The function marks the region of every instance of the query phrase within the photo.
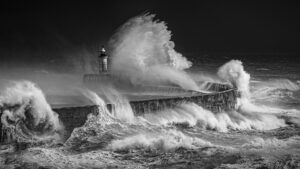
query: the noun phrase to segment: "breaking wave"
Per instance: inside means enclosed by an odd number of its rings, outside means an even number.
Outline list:
[[[170,84],[177,85],[185,89],[194,90],[199,90],[196,82],[183,70],[191,67],[192,62],[188,61],[183,55],[175,51],[175,43],[171,41],[171,31],[168,30],[166,25],[163,21],[154,20],[155,15],[150,15],[146,14],[132,18],[125,23],[110,40],[110,45],[112,49],[112,71],[116,74],[120,74],[122,78],[126,77],[136,84]]]
[[[1,92],[0,97],[1,117],[2,129],[9,131],[6,132],[11,140],[28,141],[35,142],[33,141],[48,140],[60,140],[63,133],[63,126],[60,122],[56,113],[52,110],[50,106],[47,102],[45,97],[43,93],[34,83],[27,81],[18,81],[9,83]]]
[[[166,126],[172,124],[186,124],[190,127],[200,127],[206,129],[216,130],[222,132],[226,132],[229,130],[250,130],[254,129],[261,130],[268,130],[277,128],[285,126],[285,121],[271,114],[264,114],[258,110],[257,112],[249,111],[249,107],[245,110],[231,111],[216,113],[214,113],[208,110],[204,109],[198,105],[193,103],[185,103],[173,109],[169,109],[164,111],[155,113],[147,114],[143,117],[152,124],[164,125]]]
[[[132,121],[130,122],[123,121],[123,117],[118,115],[121,112],[117,112],[114,114],[110,114],[110,113],[103,104],[104,102],[97,94],[91,91],[87,91],[84,95],[91,99],[91,100],[95,100],[94,103],[98,103],[99,109],[99,113],[95,115],[90,114],[84,126],[75,129],[72,134],[70,138],[66,141],[65,145],[72,147],[78,147],[78,145],[82,146],[82,144],[77,142],[84,140],[88,145],[101,143],[105,146],[103,148],[109,149],[114,151],[123,150],[127,150],[133,148],[157,149],[158,150],[166,151],[178,148],[179,147],[194,148],[202,146],[207,145],[211,146],[212,144],[206,141],[196,138],[188,136],[177,130],[173,129],[169,129],[160,125],[155,125],[149,121],[146,117],[134,117],[134,124]],[[114,111],[121,111],[125,114],[124,109],[117,109]]]
[[[114,105],[114,107],[112,111],[113,116],[125,122],[132,123],[134,122],[134,114],[132,109],[127,98],[113,88],[107,87],[105,91],[104,92],[105,97],[107,98],[110,103]]]
[[[244,71],[241,61],[230,61],[219,69],[219,76],[224,80],[228,81],[242,93],[241,98],[238,98],[237,110],[226,111],[215,113],[205,109],[194,103],[183,103],[173,108],[147,114],[139,117],[135,117],[129,104],[128,100],[114,89],[109,89],[105,95],[111,103],[117,104],[115,108],[111,113],[107,110],[105,102],[95,92],[88,90],[82,90],[81,93],[99,107],[99,111],[98,115],[89,115],[88,119],[83,127],[76,128],[66,143],[71,145],[78,140],[86,140],[82,138],[90,138],[90,132],[95,133],[93,137],[98,137],[98,141],[104,136],[116,141],[107,146],[113,149],[121,149],[125,147],[120,147],[115,144],[122,143],[128,147],[135,145],[146,146],[144,147],[159,146],[158,143],[165,145],[164,149],[169,149],[167,145],[170,144],[170,148],[176,145],[182,145],[181,141],[175,144],[169,143],[165,136],[164,130],[169,127],[177,127],[179,126],[194,127],[225,132],[232,130],[268,130],[286,126],[285,120],[279,117],[284,110],[265,106],[257,105],[251,102],[252,93],[250,93],[249,88],[250,75]],[[2,112],[1,121],[5,128],[14,131],[18,131],[24,137],[42,139],[46,137],[58,137],[63,127],[59,122],[57,114],[53,112],[50,106],[47,102],[42,91],[31,82],[24,81],[14,83],[9,87],[5,88],[1,94],[1,102]],[[159,137],[150,141],[149,139],[154,131]],[[183,140],[194,138],[182,138],[186,136],[181,132],[180,137]],[[138,142],[145,140],[149,142],[142,143]],[[129,134],[131,138],[123,137]],[[11,134],[18,137],[20,134]],[[174,137],[174,133],[169,137]],[[195,144],[191,142],[190,146]]]
[[[250,74],[249,74],[245,71],[241,61],[237,60],[231,60],[220,67],[217,73],[217,74],[220,78],[229,82],[236,88],[241,92],[243,98],[248,98],[250,94],[249,88],[250,84]]]

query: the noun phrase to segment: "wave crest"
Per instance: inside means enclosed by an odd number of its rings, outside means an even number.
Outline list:
[[[1,92],[0,99],[1,115],[1,119],[2,127],[7,131],[5,132],[9,135],[7,139],[10,139],[22,141],[29,141],[51,139],[59,140],[61,135],[63,132],[63,126],[60,122],[56,113],[52,110],[50,106],[47,102],[45,97],[43,93],[34,83],[27,81],[21,81],[19,82],[12,82],[6,87]]]

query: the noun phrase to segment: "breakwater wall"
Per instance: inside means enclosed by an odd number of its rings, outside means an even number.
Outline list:
[[[198,105],[215,113],[235,109],[235,108],[239,94],[236,89],[231,88],[226,85],[220,84],[206,84],[206,88],[210,91],[215,91],[212,93],[206,94],[194,92],[189,93],[189,95],[174,97],[153,99],[147,100],[141,100],[129,101],[131,107],[133,111],[136,116],[140,116],[147,113],[150,113],[165,110],[163,109],[173,108],[183,103],[194,103]],[[72,107],[58,108],[53,110],[59,114],[59,118],[64,125],[65,129],[65,137],[68,138],[71,134],[74,128],[82,126],[86,121],[89,114],[98,114],[99,110],[97,105],[88,105],[90,106]],[[6,142],[7,142],[9,134],[6,131],[4,127],[0,123],[0,144]],[[107,104],[108,111],[114,111],[114,104]],[[2,115],[3,107],[0,112],[0,118]]]
[[[216,91],[215,93],[205,94],[196,94],[189,96],[175,97],[165,98],[146,100],[134,101],[130,101],[129,103],[133,111],[136,116],[142,116],[143,114],[156,112],[164,110],[164,109],[173,108],[183,103],[194,103],[198,105],[215,113],[218,113],[222,111],[226,111],[235,109],[235,108],[239,94],[236,89],[229,88],[225,85],[215,84],[214,85],[208,84],[208,89]],[[89,106],[81,107],[74,107],[54,109],[54,111],[58,113],[61,120],[65,126],[67,136],[71,134],[74,128],[82,126],[85,122],[87,118],[87,115],[91,113],[95,114],[99,113],[98,106],[94,105]],[[108,111],[114,111],[114,104],[107,104]]]
[[[173,108],[183,103],[194,103],[198,105],[215,113],[234,109],[236,104],[236,98],[238,97],[238,93],[234,90],[230,90],[228,91],[210,94],[206,94],[190,96],[179,97],[171,98],[156,99],[139,101],[134,101],[130,102],[130,104],[135,115],[142,115],[148,113],[154,112],[161,111],[168,108]]]

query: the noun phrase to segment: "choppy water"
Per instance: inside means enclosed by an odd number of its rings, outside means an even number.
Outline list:
[[[240,100],[241,104],[240,110],[216,114],[190,103],[180,105],[176,108],[139,117],[135,117],[128,106],[120,107],[115,114],[110,114],[105,108],[103,100],[90,90],[83,94],[99,106],[100,115],[90,115],[85,125],[74,130],[70,138],[63,143],[58,143],[52,138],[39,135],[39,139],[31,140],[36,143],[24,149],[20,148],[17,152],[14,144],[1,145],[0,156],[0,168],[98,168],[265,168],[300,168],[300,162],[300,73],[298,65],[292,59],[281,62],[271,61],[267,64],[261,60],[248,58],[244,63],[245,70],[251,74],[250,89],[251,97]],[[220,65],[218,62],[207,59],[205,64],[199,63],[192,73],[203,75],[214,74]]]

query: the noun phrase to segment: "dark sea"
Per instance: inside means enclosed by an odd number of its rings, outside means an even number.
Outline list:
[[[36,138],[29,137],[32,142],[30,147],[16,149],[16,143],[0,145],[0,169],[17,168],[130,168],[206,168],[210,169],[215,168],[222,169],[261,168],[300,168],[300,55],[255,55],[243,56],[206,55],[192,60],[193,66],[188,72],[192,74],[195,79],[207,79],[211,81],[215,81],[219,67],[233,59],[241,60],[245,72],[250,75],[249,96],[239,100],[240,106],[238,110],[219,113],[214,113],[195,104],[191,103],[182,104],[175,108],[142,116],[134,116],[130,107],[123,101],[124,105],[119,108],[117,114],[110,114],[105,107],[103,99],[91,91],[87,92],[85,96],[89,97],[94,103],[99,105],[100,115],[90,115],[84,126],[75,129],[70,137],[63,143],[54,142],[52,137]],[[39,91],[33,87],[27,88],[31,85],[27,83],[25,89],[40,96]],[[11,130],[18,134],[18,128],[16,127]],[[21,91],[25,90],[23,85]],[[43,101],[38,103],[45,104]]]
[[[249,55],[230,55],[228,56],[224,55],[217,54],[213,55],[205,55],[200,57],[200,59],[195,59],[196,63],[192,69],[194,71],[206,72],[210,72],[210,74],[215,74],[219,67],[225,63],[230,60],[235,59],[242,61],[244,68],[251,76],[250,85],[251,92],[257,94],[258,92],[263,93],[267,93],[266,98],[262,96],[256,99],[264,100],[268,102],[276,104],[286,108],[295,108],[299,109],[300,104],[299,103],[300,93],[299,89],[300,83],[300,55],[294,54],[278,55],[280,54],[267,54],[261,55],[257,54]],[[274,102],[276,98],[277,99],[276,103]]]

